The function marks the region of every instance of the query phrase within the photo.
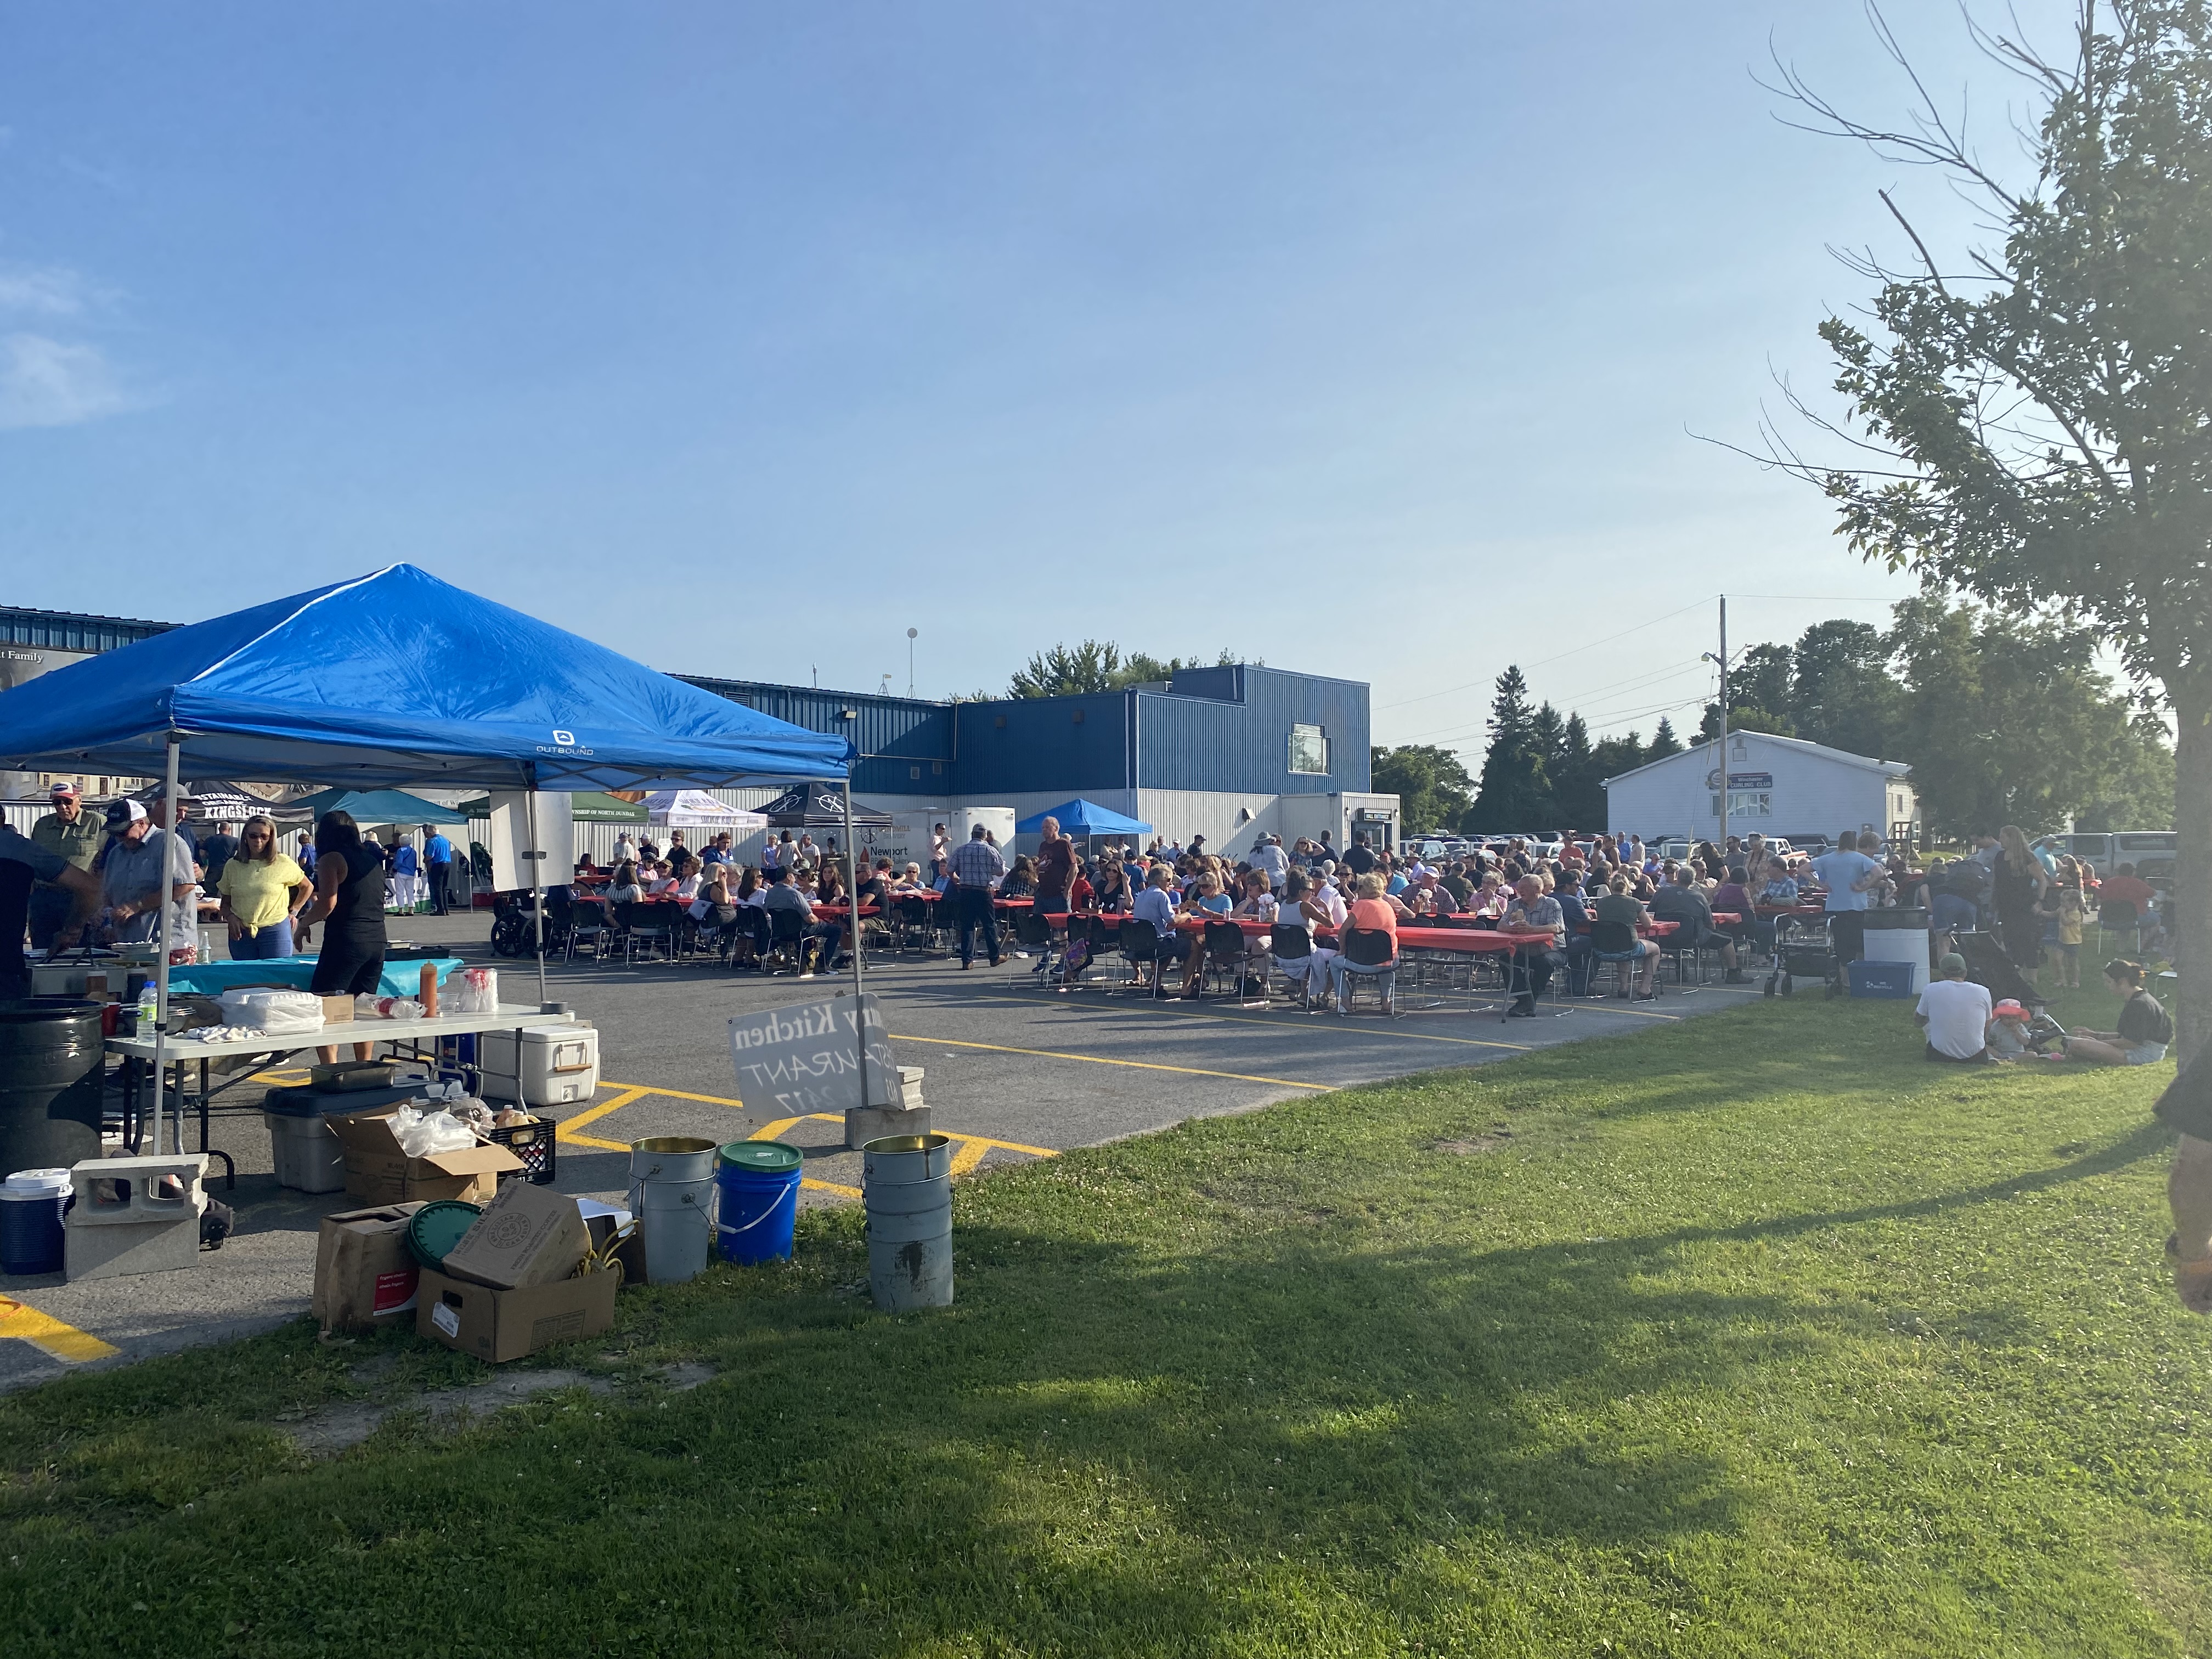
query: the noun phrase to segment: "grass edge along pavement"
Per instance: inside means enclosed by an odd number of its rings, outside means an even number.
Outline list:
[[[440,1432],[403,1409],[353,1451],[316,1463],[286,1432],[318,1407],[482,1380],[486,1367],[398,1334],[330,1346],[301,1320],[264,1337],[72,1377],[0,1400],[0,1547],[9,1586],[0,1642],[9,1655],[370,1652],[1911,1654],[2197,1652],[2212,1627],[2205,1322],[2177,1307],[2159,1263],[2167,1142],[2148,1114],[2171,1072],[1929,1066],[1895,1003],[1783,1003],[1218,1118],[963,1182],[956,1217],[960,1302],[946,1313],[892,1319],[869,1308],[857,1212],[809,1212],[796,1264],[627,1292],[615,1333],[534,1358],[608,1378]],[[714,1365],[715,1380],[677,1394],[654,1368],[678,1359]]]

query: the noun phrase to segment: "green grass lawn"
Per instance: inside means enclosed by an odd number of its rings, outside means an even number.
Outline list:
[[[301,1456],[284,1425],[324,1403],[480,1378],[483,1367],[403,1335],[327,1346],[303,1321],[263,1339],[76,1378],[0,1401],[0,1547],[7,1576],[0,1652],[29,1654],[834,1654],[2128,1655],[2202,1653],[2212,1638],[2208,1323],[2179,1310],[2162,1273],[2164,1137],[2148,1112],[2171,1072],[1942,1069],[1923,1062],[1901,1005],[1797,1000],[1457,1073],[1299,1101],[967,1182],[956,1210],[959,1305],[896,1319],[870,1309],[858,1214],[810,1214],[794,1265],[625,1293],[615,1334],[535,1359],[628,1378],[611,1397],[574,1390],[442,1434],[405,1415],[334,1461]],[[650,1369],[675,1358],[713,1363],[714,1382],[668,1393]],[[2111,1000],[2092,994],[2058,1012],[2109,1025]]]

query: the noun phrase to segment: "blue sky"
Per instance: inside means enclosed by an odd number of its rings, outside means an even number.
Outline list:
[[[1856,110],[1893,112],[1905,95],[1855,2],[1577,6],[519,4],[15,6],[0,26],[0,563],[11,602],[188,621],[403,558],[672,671],[904,690],[909,625],[923,696],[994,688],[1039,646],[1091,635],[1164,655],[1219,650],[1373,682],[1378,740],[1479,744],[1488,678],[1517,659],[1538,690],[1620,728],[1698,696],[1711,608],[1638,627],[1729,590],[1734,622],[1746,643],[1840,613],[1876,621],[1906,584],[1850,560],[1818,498],[1689,435],[1751,441],[1775,370],[1824,386],[1816,322],[1864,290],[1824,245],[1898,242],[1874,191],[1890,185],[1941,233],[1964,221],[1936,179],[1777,125],[1778,100],[1753,82],[1772,46]],[[1917,6],[1900,30],[1938,88],[1975,83],[1978,127],[2000,155],[2005,82],[1972,55],[1949,7]]]

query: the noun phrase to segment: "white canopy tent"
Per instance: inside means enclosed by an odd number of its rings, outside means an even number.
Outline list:
[[[763,814],[730,806],[703,790],[684,788],[648,793],[643,803],[650,823],[672,828],[701,829],[748,833],[767,828],[769,820]]]

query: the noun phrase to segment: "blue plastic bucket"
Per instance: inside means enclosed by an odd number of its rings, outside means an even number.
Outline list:
[[[798,1196],[802,1179],[802,1158],[799,1150],[775,1141],[733,1142],[720,1148],[715,1177],[718,1189],[717,1234],[721,1257],[734,1263],[752,1264],[792,1257]]]
[[[40,1169],[18,1172],[0,1183],[0,1270],[16,1276],[63,1272],[64,1259],[64,1217],[75,1195],[67,1169]]]

